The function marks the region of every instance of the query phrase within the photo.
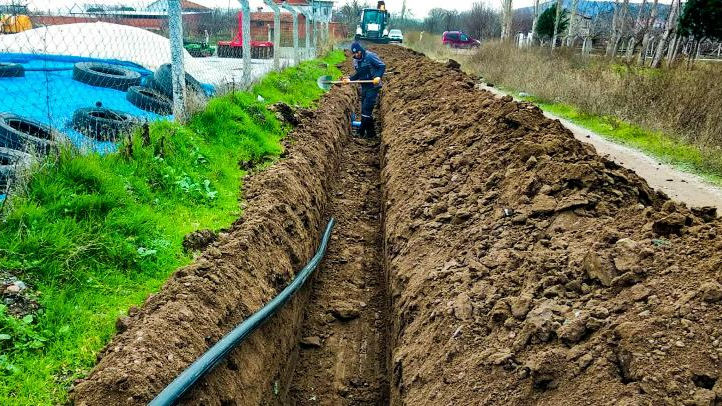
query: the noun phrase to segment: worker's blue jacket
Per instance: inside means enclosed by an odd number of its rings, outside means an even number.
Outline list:
[[[364,50],[363,53],[363,57],[359,60],[355,60],[356,73],[349,78],[352,80],[372,80],[376,77],[382,77],[385,72],[386,66],[384,62],[373,52]],[[366,90],[373,88],[380,89],[381,85],[375,86],[370,83],[366,84],[362,84],[362,89]]]

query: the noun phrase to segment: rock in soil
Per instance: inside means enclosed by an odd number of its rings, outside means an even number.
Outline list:
[[[318,336],[308,336],[310,337],[305,337],[301,339],[300,344],[302,347],[307,348],[317,348],[321,347],[322,343],[320,337]]]
[[[332,306],[331,313],[336,319],[343,321],[349,321],[359,317],[359,312],[358,308],[354,305],[350,303],[344,302],[339,302]]]
[[[213,242],[217,240],[219,234],[212,230],[206,229],[191,232],[185,236],[182,244],[185,251],[199,251],[204,249]]]

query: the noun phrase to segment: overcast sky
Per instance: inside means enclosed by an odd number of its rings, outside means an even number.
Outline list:
[[[25,0],[20,3],[28,3],[32,8],[41,9],[55,9],[72,6],[74,4],[120,4],[132,6],[138,8],[148,4],[152,0]],[[407,0],[407,9],[411,11],[414,17],[418,18],[423,17],[434,7],[441,7],[447,9],[455,9],[461,11],[468,10],[475,1],[471,0]],[[191,0],[197,3],[210,7],[233,8],[240,8],[239,0]],[[387,8],[391,13],[397,13],[401,11],[403,0],[386,0]],[[513,7],[518,8],[534,5],[534,0],[513,0]],[[501,0],[480,0],[486,4],[497,9],[501,9]],[[263,0],[250,0],[251,7],[255,9],[255,7],[263,4]],[[346,0],[336,0],[337,7],[346,3]],[[660,0],[660,3],[670,4],[671,0]],[[0,0],[0,4],[8,4],[10,0]],[[368,0],[369,3],[375,4],[376,0]],[[631,0],[631,2],[641,2],[641,0]]]

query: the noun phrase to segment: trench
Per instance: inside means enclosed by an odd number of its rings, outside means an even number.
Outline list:
[[[389,321],[388,302],[382,245],[382,216],[379,147],[379,141],[350,138],[342,151],[338,176],[332,184],[330,192],[332,196],[328,215],[335,217],[338,221],[327,255],[313,282],[303,321],[297,358],[288,390],[286,404],[301,405],[379,405],[388,403],[387,338]]]

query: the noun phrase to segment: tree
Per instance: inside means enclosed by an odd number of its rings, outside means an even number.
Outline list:
[[[680,33],[683,35],[693,36],[698,42],[704,39],[711,39],[717,41],[722,41],[722,0],[687,0],[682,11],[679,22]]]
[[[651,65],[652,68],[656,68],[660,67],[663,54],[669,43],[670,38],[674,35],[676,35],[676,31],[679,11],[680,4],[680,0],[673,0],[669,14],[666,22],[665,29],[660,40],[657,45]]]
[[[334,13],[334,21],[340,22],[346,26],[348,32],[356,32],[356,28],[359,23],[361,12],[366,8],[371,8],[368,2],[360,2],[357,0],[353,0],[348,2],[339,8],[338,12]]]
[[[460,20],[458,12],[447,10],[440,8],[434,8],[429,11],[428,15],[424,20],[425,31],[435,33],[439,33],[443,31],[454,30],[458,29]]]
[[[502,16],[501,39],[510,39],[512,36],[511,30],[512,28],[512,0],[502,0]]]
[[[501,36],[501,17],[499,12],[484,3],[478,2],[474,2],[470,11],[461,14],[463,30],[476,39],[487,39]]]
[[[536,35],[540,38],[550,39],[554,36],[557,5],[555,4],[545,10],[539,15],[536,27]],[[567,27],[569,21],[566,10],[562,10],[562,16],[559,20],[559,23],[557,27],[557,32],[563,32]]]
[[[653,4],[650,13],[649,17],[645,24],[644,33],[639,54],[637,58],[637,64],[642,66],[646,64],[646,56],[649,49],[651,34],[651,28],[653,23],[656,19],[658,14],[658,0],[653,0]]]

